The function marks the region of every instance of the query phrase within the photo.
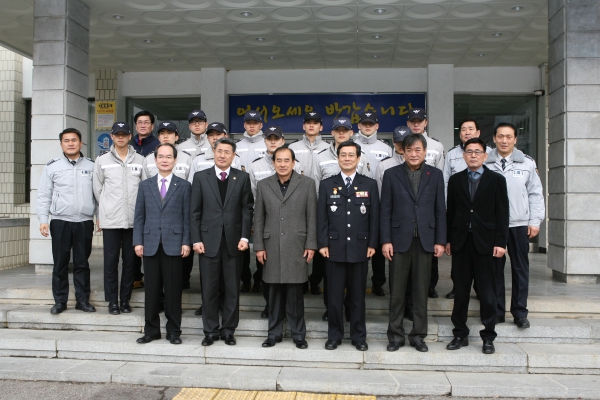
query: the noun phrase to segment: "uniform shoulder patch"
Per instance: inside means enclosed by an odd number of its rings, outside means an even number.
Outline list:
[[[86,159],[92,162],[94,162],[94,160],[90,158],[86,157]]]
[[[192,155],[187,151],[183,150],[181,150],[181,151],[181,152],[186,154],[190,156]]]
[[[322,150],[318,153],[316,154],[320,154],[328,150],[328,148],[326,148]]]
[[[253,163],[262,159],[264,157],[259,157],[254,160],[251,162]]]
[[[438,142],[441,142],[439,140],[431,136],[429,136],[430,138]]]
[[[59,158],[55,158],[57,159],[53,159],[49,161],[46,165],[48,166],[59,160]]]
[[[530,156],[526,154],[524,154],[524,157],[531,160],[531,161],[535,162],[535,160]]]
[[[459,145],[457,145],[453,147],[448,151],[451,151],[461,146]]]
[[[388,157],[390,156],[386,157],[380,161],[382,162],[386,160],[390,159],[393,157]]]

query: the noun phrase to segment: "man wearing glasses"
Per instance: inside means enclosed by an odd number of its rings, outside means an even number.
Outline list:
[[[206,151],[211,147],[207,141],[206,131],[208,126],[205,113],[201,110],[194,110],[188,115],[189,127],[191,134],[190,138],[177,146],[177,151],[184,151],[192,156],[192,158]]]
[[[156,148],[160,143],[157,138],[152,135],[155,119],[154,115],[148,111],[144,110],[137,113],[134,117],[135,129],[138,135],[134,136],[131,144],[136,152],[145,157],[156,149]]]

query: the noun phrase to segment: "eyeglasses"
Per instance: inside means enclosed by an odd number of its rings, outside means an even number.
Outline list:
[[[230,150],[224,150],[220,149],[215,151],[215,153],[219,155],[226,155],[228,156],[232,154],[233,152]]]
[[[163,159],[172,160],[174,158],[173,155],[159,155],[158,154],[157,159],[161,160]]]
[[[342,158],[354,158],[358,155],[355,153],[340,153],[339,157]]]
[[[137,120],[136,125],[151,125],[153,124],[149,121],[138,121]]]
[[[481,150],[468,150],[464,152],[470,156],[474,155],[478,157],[485,153]]]
[[[207,122],[205,121],[191,121],[190,120],[189,125],[199,125],[204,124]]]

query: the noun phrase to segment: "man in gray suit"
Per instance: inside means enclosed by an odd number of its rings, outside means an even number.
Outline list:
[[[432,261],[432,255],[439,258],[443,255],[446,243],[446,217],[443,174],[439,169],[425,164],[425,157],[427,153],[427,141],[423,135],[411,134],[404,138],[403,145],[405,163],[389,169],[384,173],[381,192],[380,211],[380,237],[383,255],[390,261],[390,288],[391,296],[389,313],[388,340],[387,351],[396,351],[405,344],[403,323],[407,285],[412,285],[413,315],[413,328],[408,337],[410,344],[419,351],[426,352],[428,348],[424,341],[427,334],[427,303]]]
[[[203,328],[205,336],[201,345],[210,346],[221,337],[227,345],[236,345],[234,333],[239,321],[239,295],[243,252],[249,249],[248,239],[251,233],[254,202],[248,173],[230,167],[236,155],[236,143],[228,138],[223,138],[214,143],[214,167],[196,173],[193,178],[191,208],[191,235],[194,251],[200,255],[200,269],[202,278]],[[223,275],[225,292],[221,327],[219,327],[219,280]]]
[[[270,348],[283,339],[283,321],[286,316],[290,326],[292,338],[297,348],[306,349],[308,345],[305,339],[306,329],[304,314],[303,285],[308,279],[308,264],[312,259],[317,248],[316,231],[316,214],[317,200],[314,180],[294,171],[296,161],[294,151],[283,146],[274,151],[272,157],[276,174],[257,182],[254,222],[254,249],[257,254],[257,258],[264,266],[262,279],[269,286],[268,313],[269,322],[268,337],[261,346]]]
[[[177,159],[177,149],[171,144],[166,143],[158,145],[155,152],[155,160],[159,174],[140,183],[136,202],[133,233],[133,242],[137,256],[144,258],[145,273],[145,321],[144,336],[137,340],[141,345],[161,338],[159,313],[160,297],[164,286],[164,306],[165,310],[167,338],[173,344],[181,344],[182,258],[187,257],[191,251],[189,223],[190,191],[190,183],[172,173]]]

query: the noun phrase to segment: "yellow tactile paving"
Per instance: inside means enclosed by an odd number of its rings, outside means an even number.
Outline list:
[[[296,399],[294,400],[336,400],[336,395],[334,394],[309,393],[304,392],[298,392],[296,395]]]
[[[376,400],[376,396],[360,395],[345,395],[337,394],[336,396],[336,400]]]
[[[258,392],[259,391],[252,391],[230,390],[220,390],[214,398],[213,400],[254,400]]]
[[[220,389],[202,388],[183,388],[172,400],[213,400],[215,396],[219,393]]]
[[[266,391],[259,391],[254,400],[296,400],[296,392],[286,392]]]

